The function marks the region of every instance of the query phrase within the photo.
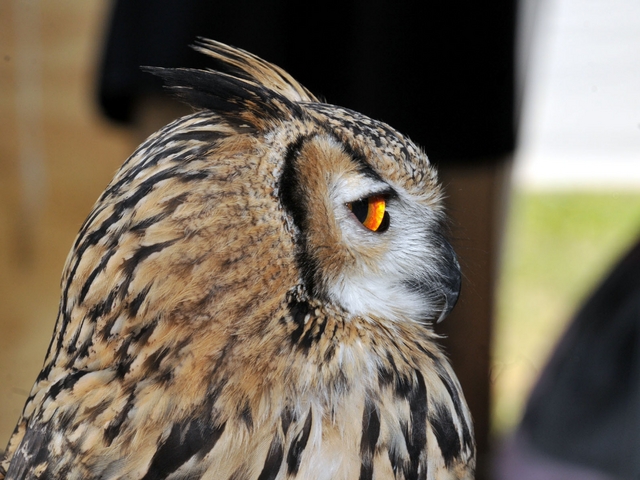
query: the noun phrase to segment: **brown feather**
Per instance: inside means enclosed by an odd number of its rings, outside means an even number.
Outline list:
[[[190,100],[204,99],[201,111],[176,121],[150,137],[127,160],[97,202],[78,235],[64,267],[59,313],[49,352],[0,465],[0,479],[42,478],[365,479],[472,478],[476,460],[471,421],[457,380],[437,344],[429,323],[442,315],[459,280],[458,264],[443,236],[444,220],[436,174],[421,150],[390,127],[347,110],[321,103],[284,71],[244,51],[202,39],[197,48],[227,66],[230,73],[185,70],[161,73]],[[385,233],[370,232],[346,209],[346,203],[383,191],[392,222]]]

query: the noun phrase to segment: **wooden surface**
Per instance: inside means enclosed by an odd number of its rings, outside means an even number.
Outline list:
[[[473,418],[477,448],[477,463],[476,480],[484,480],[489,478],[491,447],[491,416],[492,386],[490,380],[492,347],[496,313],[496,288],[498,279],[501,247],[503,238],[508,194],[510,187],[511,158],[506,157],[497,162],[440,168],[439,175],[447,194],[445,201],[450,219],[451,239],[462,270],[462,285],[458,302],[450,315],[434,329],[444,336],[441,342],[449,356],[464,393]]]
[[[42,363],[51,335],[57,311],[60,276],[65,259],[80,225],[117,168],[134,148],[127,133],[108,124],[100,118],[94,100],[94,77],[99,60],[105,13],[109,2],[102,0],[67,0],[29,1],[7,0],[0,3],[0,451],[4,448]],[[25,152],[33,154],[41,159],[25,157]]]

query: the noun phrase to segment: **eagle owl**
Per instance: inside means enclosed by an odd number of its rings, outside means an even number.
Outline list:
[[[202,38],[195,47],[221,64],[226,70],[152,69],[169,88],[198,110],[166,126],[143,143],[121,167],[82,226],[64,267],[59,313],[47,356],[5,453],[0,479],[247,479],[472,479],[476,454],[470,417],[458,382],[438,346],[431,324],[445,317],[456,301],[461,280],[457,258],[444,236],[442,195],[434,169],[421,149],[387,125],[347,109],[321,102],[283,70],[241,50]]]

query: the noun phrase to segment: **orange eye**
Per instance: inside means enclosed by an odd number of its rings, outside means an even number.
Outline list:
[[[385,196],[377,195],[352,202],[347,203],[347,206],[358,220],[368,229],[372,231],[381,233],[387,230],[389,226],[389,214],[385,211],[386,203]]]

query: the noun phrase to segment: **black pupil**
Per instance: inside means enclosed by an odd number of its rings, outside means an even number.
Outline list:
[[[381,223],[376,232],[381,233],[385,232],[389,227],[390,223],[390,218],[388,212],[385,210]]]
[[[361,223],[365,223],[368,213],[368,208],[369,203],[368,199],[364,199],[352,202],[351,203],[351,211]]]

